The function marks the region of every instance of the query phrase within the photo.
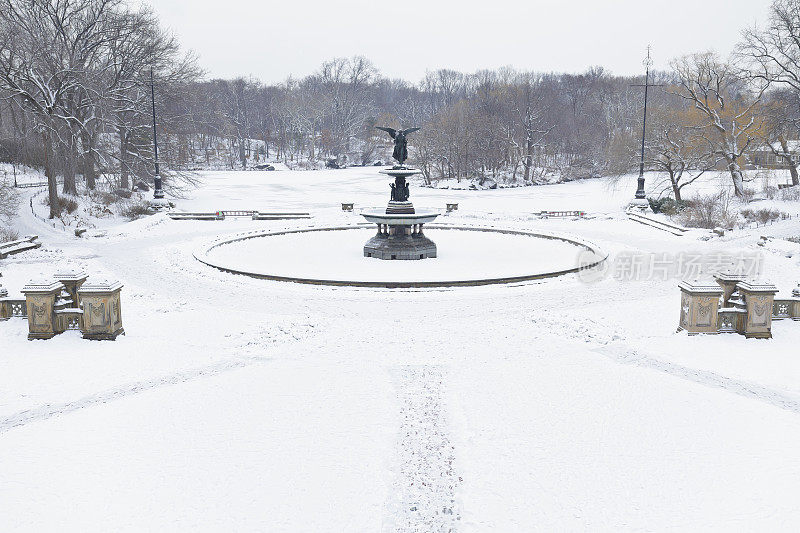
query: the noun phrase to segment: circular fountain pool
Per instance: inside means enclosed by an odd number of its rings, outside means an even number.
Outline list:
[[[372,225],[345,226],[279,231],[259,231],[224,237],[202,247],[194,255],[201,262],[224,271],[266,279],[324,285],[395,288],[464,286],[520,282],[568,274],[595,267],[605,260],[606,255],[593,244],[580,239],[559,234],[469,226],[426,225],[426,233],[438,243],[439,256],[425,261],[378,261],[362,256],[363,243],[374,231]]]

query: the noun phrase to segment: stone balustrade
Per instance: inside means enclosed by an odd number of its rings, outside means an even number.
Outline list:
[[[26,300],[6,298],[0,298],[0,321],[9,320],[7,319],[17,317],[22,318],[27,318],[27,309]]]
[[[774,320],[792,319],[793,320],[800,321],[800,285],[792,291],[791,297],[785,298],[775,298],[773,303],[772,318]]]
[[[746,312],[744,309],[732,308],[720,308],[718,314],[718,333],[737,333],[741,331],[746,317]]]
[[[121,293],[122,285],[116,281],[99,281],[86,283],[87,276],[84,272],[67,271],[56,274],[54,279],[34,280],[24,286],[22,292],[26,300],[12,300],[7,297],[7,292],[0,287],[0,320],[16,317],[27,318],[29,327],[28,340],[47,339],[68,330],[80,330],[84,339],[113,340],[119,335],[124,333],[121,315]]]
[[[687,331],[690,335],[701,334],[738,333],[748,338],[772,338],[772,320],[791,319],[800,321],[800,285],[792,293],[792,298],[775,298],[778,289],[772,284],[749,281],[742,276],[726,273],[714,275],[716,283],[692,281],[685,281],[678,284],[681,291],[681,312],[678,331]]]

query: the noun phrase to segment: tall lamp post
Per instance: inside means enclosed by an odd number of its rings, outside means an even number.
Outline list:
[[[153,205],[160,207],[164,207],[166,203],[162,186],[162,179],[160,175],[158,153],[158,149],[156,125],[156,116],[154,90],[154,82],[153,69],[151,66],[150,71],[151,93],[152,115],[152,128],[153,136],[154,158],[155,175],[154,176],[154,198]]]
[[[635,84],[631,86],[644,87],[644,112],[641,145],[641,149],[638,182],[634,200],[630,203],[629,208],[650,211],[649,203],[646,198],[645,187],[644,168],[647,115],[648,87],[658,86],[649,82],[649,70],[652,65],[652,60],[650,54],[650,47],[648,44],[647,51],[647,55],[643,63],[646,68],[646,73],[645,84]]]

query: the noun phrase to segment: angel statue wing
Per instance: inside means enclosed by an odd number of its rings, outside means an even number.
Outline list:
[[[392,139],[396,138],[397,131],[396,130],[392,128],[382,127],[377,127],[375,128],[384,131],[388,133]]]
[[[413,127],[415,128],[411,128],[404,130],[400,131],[403,135],[407,135],[421,129],[420,127]]]

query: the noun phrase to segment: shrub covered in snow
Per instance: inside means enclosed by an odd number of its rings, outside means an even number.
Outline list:
[[[17,240],[20,238],[20,234],[15,230],[8,227],[0,226],[0,242],[7,242]]]
[[[800,186],[794,186],[779,190],[778,199],[786,201],[800,201]]]
[[[667,197],[655,198],[649,197],[648,200],[650,206],[654,213],[661,213],[672,216],[677,214],[683,210],[687,206],[687,202],[682,200],[675,201],[672,197],[666,196]]]
[[[121,209],[121,215],[131,220],[134,220],[154,213],[148,202],[142,201],[137,201],[129,203]]]
[[[786,214],[775,209],[763,208],[758,210],[748,209],[750,208],[741,210],[741,215],[749,222],[759,222],[757,223],[765,224],[771,221],[779,219]]]
[[[19,205],[19,195],[15,189],[5,182],[0,182],[0,223],[10,223],[11,219],[16,216]]]
[[[67,196],[58,196],[58,204],[56,207],[56,212],[60,214],[73,214],[77,210],[79,206],[78,201],[74,198]],[[49,196],[45,196],[42,202],[43,205],[50,206]]]
[[[682,224],[688,227],[711,229],[718,227],[731,228],[735,226],[738,218],[738,214],[732,205],[732,197],[726,191],[717,194],[699,195],[686,201],[686,206],[680,213],[679,217]]]

